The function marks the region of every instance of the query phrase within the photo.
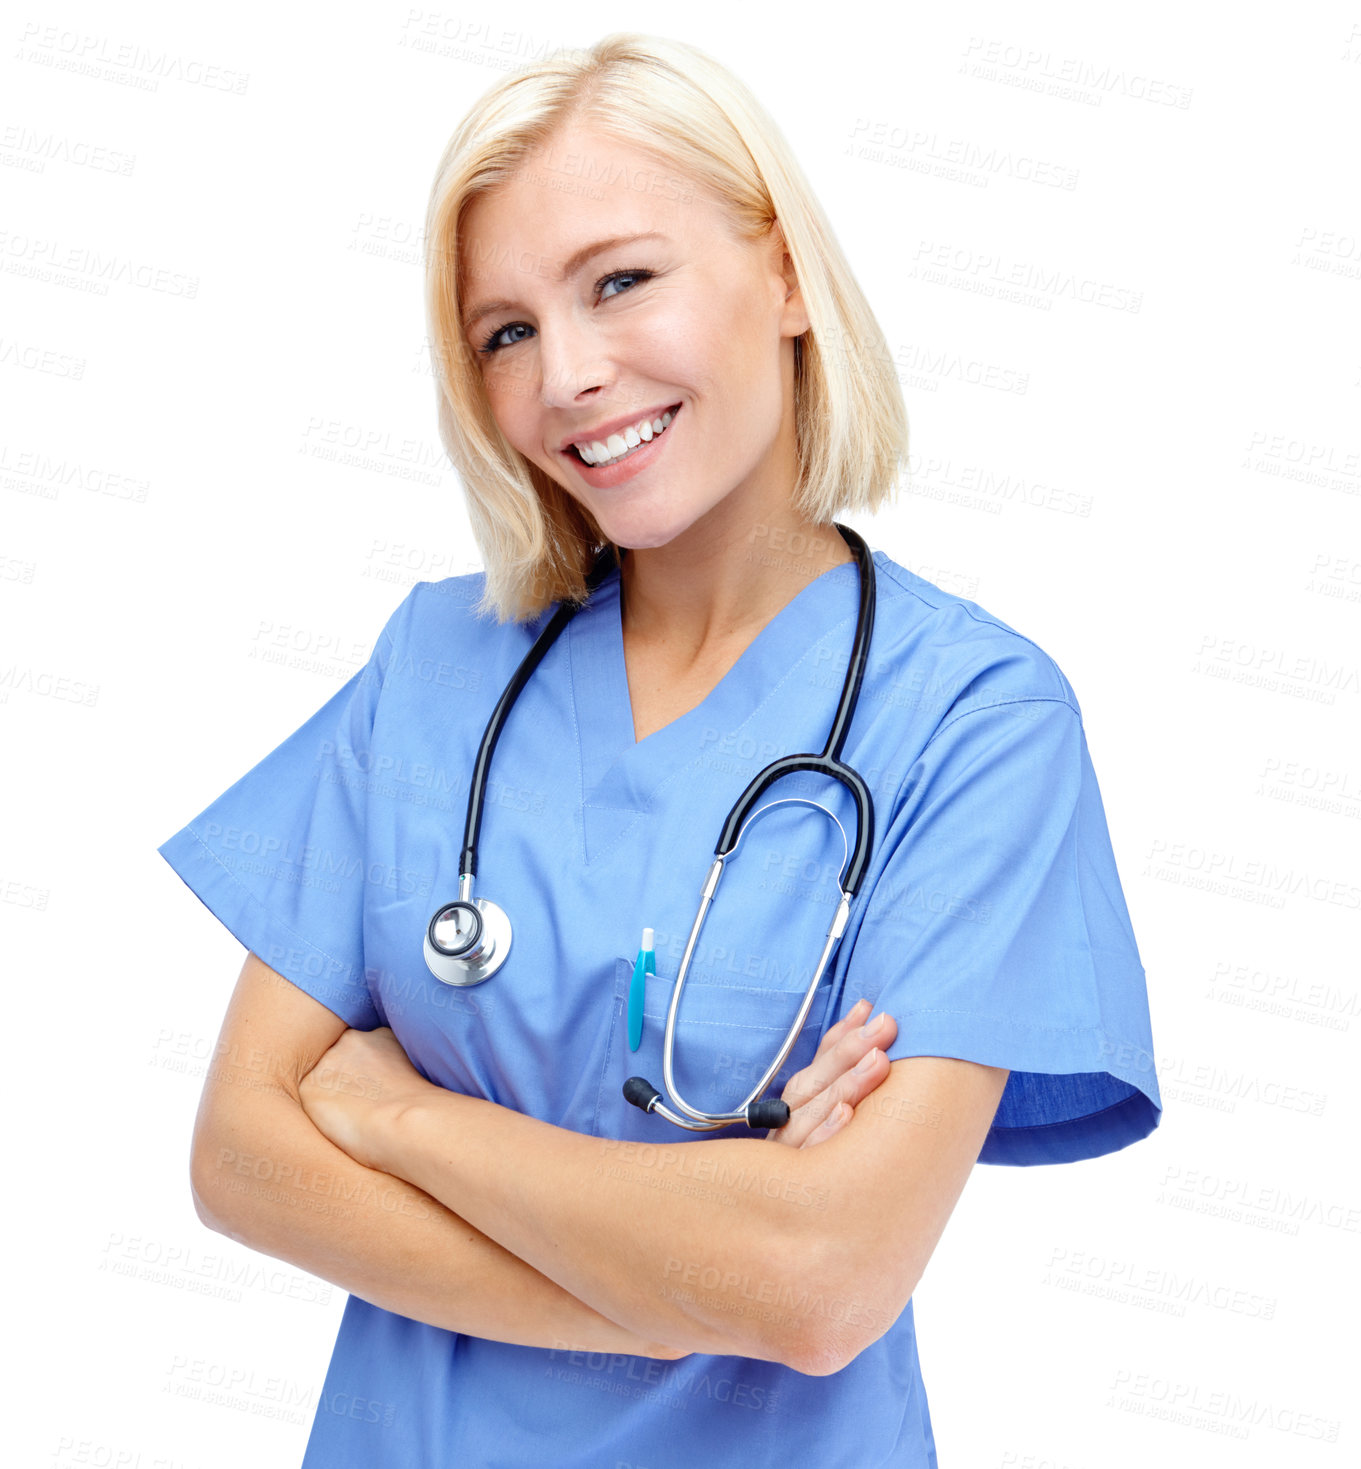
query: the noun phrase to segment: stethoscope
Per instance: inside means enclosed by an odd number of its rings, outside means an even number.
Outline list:
[[[783,1127],[790,1113],[784,1100],[760,1098],[789,1055],[806,1020],[823,975],[848,921],[849,909],[865,871],[873,842],[874,808],[867,782],[839,758],[857,705],[875,619],[875,571],[868,545],[857,532],[836,522],[835,527],[856,555],[859,579],[859,609],[853,645],[835,717],[823,753],[786,755],[772,762],[753,778],[726,817],[682,958],[667,1013],[663,1044],[663,1081],[676,1111],[662,1102],[662,1094],[643,1077],[630,1077],[623,1085],[625,1100],[684,1129],[704,1132],[743,1123],[754,1129]],[[796,804],[811,806],[827,815],[841,831],[846,855],[838,883],[840,897],[815,970],[797,1012],[777,1052],[746,1098],[731,1112],[707,1113],[690,1105],[680,1094],[675,1080],[674,1053],[679,1008],[691,960],[728,859],[734,855],[751,822],[774,807]],[[511,707],[553,642],[616,563],[608,546],[600,555],[586,580],[586,598],[579,602],[561,602],[517,668],[488,720],[473,770],[461,857],[458,899],[439,908],[427,923],[423,956],[436,979],[454,986],[472,986],[486,981],[506,962],[512,938],[510,921],[504,910],[486,898],[473,898],[478,841],[490,760]],[[805,797],[786,797],[753,810],[757,800],[773,782],[801,770],[833,777],[848,789],[856,807],[857,831],[853,851],[840,821],[826,806]]]

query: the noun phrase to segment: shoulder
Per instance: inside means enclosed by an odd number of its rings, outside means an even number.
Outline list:
[[[431,624],[444,625],[457,621],[477,620],[476,609],[484,590],[486,574],[480,571],[431,581],[418,581],[410,589],[394,616],[401,618],[400,628],[408,635]],[[494,626],[494,619],[487,618],[488,623]]]
[[[482,606],[486,573],[482,571],[414,584],[388,619],[378,645],[387,685],[403,679],[474,691],[497,678],[503,684],[537,634],[549,613],[527,622],[502,622]]]
[[[498,621],[494,614],[482,607],[486,580],[484,571],[429,581],[416,581],[388,620],[383,632],[394,647],[404,643],[417,647],[438,643],[447,648],[450,636],[458,636],[461,646],[504,643],[534,632],[542,619],[521,623]]]
[[[1037,643],[968,597],[954,593],[897,563],[883,551],[873,553],[878,575],[877,615],[870,659],[870,676],[900,682],[919,695],[921,704],[936,715],[939,727],[973,711],[1004,704],[1043,701],[1065,704],[1080,717],[1081,711],[1074,690],[1055,660]]]

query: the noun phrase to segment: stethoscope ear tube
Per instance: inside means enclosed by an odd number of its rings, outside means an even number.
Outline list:
[[[820,755],[799,754],[782,757],[768,766],[752,779],[730,812],[715,850],[716,858],[728,858],[735,849],[743,829],[752,815],[755,803],[770,786],[787,775],[808,770],[837,780],[849,791],[855,805],[857,816],[857,834],[841,886],[843,892],[853,899],[867,867],[874,837],[874,819],[873,802],[868,786],[858,772],[824,753]]]
[[[716,1119],[700,1122],[678,1116],[662,1103],[660,1090],[644,1078],[635,1076],[625,1081],[622,1088],[624,1097],[628,1102],[646,1113],[655,1111],[682,1128],[695,1131],[714,1130],[719,1127],[744,1122],[752,1130],[779,1129],[789,1122],[790,1108],[782,1099],[770,1099],[751,1102],[745,1109],[745,1114],[736,1114],[725,1119]]]
[[[838,705],[822,754],[798,754],[777,759],[754,777],[727,816],[714,855],[725,858],[733,849],[739,834],[757,800],[771,784],[789,774],[807,770],[836,779],[846,787],[855,802],[857,817],[857,836],[843,885],[844,894],[854,898],[867,866],[874,839],[874,809],[869,787],[857,771],[841,762],[840,755],[855,711],[867,661],[876,610],[876,581],[868,545],[856,531],[837,523],[836,528],[856,555],[859,573],[859,611],[853,645]]]
[[[631,1078],[624,1088],[628,1100],[690,1131],[711,1130],[745,1121],[751,1127],[782,1127],[788,1122],[789,1110],[784,1101],[759,1098],[792,1051],[808,1015],[815,995],[848,920],[850,905],[868,865],[874,834],[874,807],[869,787],[860,775],[839,758],[857,705],[868,655],[876,607],[874,564],[867,544],[857,532],[837,523],[836,528],[855,554],[859,575],[859,612],[853,644],[839,703],[823,752],[793,755],[774,761],[753,778],[727,816],[700,897],[699,907],[681,960],[667,1015],[662,1050],[664,1083],[672,1108],[661,1101],[661,1094],[642,1078]],[[776,781],[798,771],[811,771],[837,779],[849,791],[857,810],[857,837],[844,873],[839,903],[816,967],[797,1012],[774,1058],[736,1112],[708,1114],[685,1101],[676,1085],[674,1050],[680,1003],[693,954],[727,860],[732,856],[763,792]],[[833,812],[820,807],[837,823]]]

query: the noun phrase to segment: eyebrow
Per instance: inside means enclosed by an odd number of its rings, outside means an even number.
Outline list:
[[[597,255],[616,247],[643,240],[663,240],[667,238],[663,233],[653,231],[611,237],[586,245],[574,253],[566,263],[563,273],[563,280],[572,279],[588,261]],[[516,309],[516,303],[509,300],[496,300],[483,303],[466,314],[463,319],[463,329],[468,332],[481,318],[503,311]]]

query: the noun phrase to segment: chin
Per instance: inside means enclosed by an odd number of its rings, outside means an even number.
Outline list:
[[[641,513],[635,516],[625,514],[606,517],[595,515],[602,531],[615,545],[632,550],[654,549],[667,545],[688,529],[694,522],[694,517],[682,519],[666,519],[653,515]]]
[[[631,533],[623,533],[609,537],[615,544],[628,550],[637,551],[659,548],[668,544],[675,539],[675,533],[648,535],[640,531]]]

